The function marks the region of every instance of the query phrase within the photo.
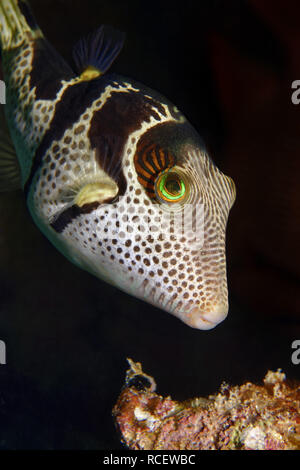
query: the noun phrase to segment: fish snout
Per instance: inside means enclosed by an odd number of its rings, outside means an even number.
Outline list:
[[[228,305],[221,303],[213,306],[210,310],[204,311],[198,307],[194,307],[189,313],[183,313],[178,315],[181,320],[189,326],[193,328],[204,330],[208,330],[213,328],[223,321],[226,317],[228,313]]]

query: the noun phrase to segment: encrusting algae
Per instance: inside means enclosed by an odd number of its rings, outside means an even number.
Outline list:
[[[136,450],[300,450],[300,384],[288,384],[284,373],[280,370],[267,372],[262,385],[258,385],[248,382],[240,386],[221,385],[219,392],[206,398],[196,398],[182,402],[175,401],[170,397],[162,397],[155,392],[156,386],[154,379],[143,372],[140,363],[135,363],[129,359],[130,368],[127,372],[125,385],[113,410],[113,414],[116,425],[121,434],[121,440],[128,448]]]

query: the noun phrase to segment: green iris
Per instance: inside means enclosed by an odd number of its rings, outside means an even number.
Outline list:
[[[174,202],[179,200],[184,197],[186,191],[186,187],[183,179],[179,177],[179,175],[173,172],[169,172],[162,175],[158,183],[158,191],[161,197],[166,200]]]

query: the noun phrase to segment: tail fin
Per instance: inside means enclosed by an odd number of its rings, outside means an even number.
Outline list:
[[[0,0],[0,43],[2,49],[11,49],[20,46],[28,37],[28,35],[34,38],[43,36],[32,14],[29,6],[27,0]]]

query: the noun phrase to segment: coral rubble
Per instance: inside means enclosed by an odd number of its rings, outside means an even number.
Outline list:
[[[141,364],[129,360],[130,368],[127,372],[125,385],[113,410],[113,415],[122,440],[130,449],[141,450],[199,450],[203,449],[220,450],[287,450],[300,449],[300,384],[287,384],[284,373],[268,371],[261,386],[249,382],[239,386],[222,385],[218,393],[207,398],[197,398],[182,402],[175,401],[170,397],[162,397],[155,392],[156,386],[154,379],[142,371]]]

